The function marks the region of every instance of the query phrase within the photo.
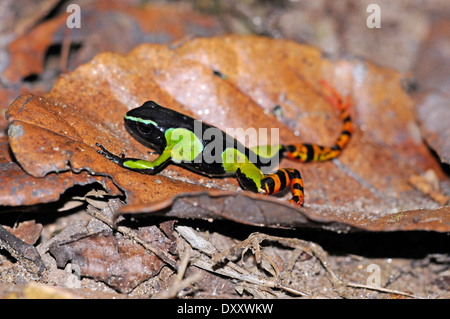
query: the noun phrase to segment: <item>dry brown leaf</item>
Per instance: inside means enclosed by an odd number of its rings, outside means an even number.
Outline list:
[[[81,268],[79,274],[84,277],[90,277],[102,281],[122,293],[129,293],[140,283],[158,274],[166,264],[154,254],[135,242],[123,236],[122,234],[111,231],[107,231],[91,234],[75,231],[78,238],[74,238],[69,242],[56,240],[50,245],[49,250],[56,260],[58,267],[64,268],[68,262],[78,265]],[[166,251],[170,249],[172,243],[157,226],[141,227],[138,232],[143,239],[153,244]]]
[[[65,190],[76,185],[86,185],[98,183],[99,186],[109,191],[111,195],[121,195],[122,193],[108,178],[100,176],[93,176],[86,172],[82,172],[78,174],[71,171],[60,173],[53,172],[46,175],[42,178],[32,176],[26,172],[10,157],[7,138],[0,138],[0,206],[14,206],[31,205],[41,203],[47,203],[57,201]],[[32,159],[36,164],[36,158]]]
[[[4,226],[5,229],[9,231],[18,238],[25,242],[27,244],[32,245],[36,243],[36,242],[39,238],[43,227],[42,224],[36,224],[34,220],[30,220],[32,221],[25,221],[20,223],[17,227],[11,228],[7,226]]]
[[[126,192],[128,205],[124,211],[148,211],[169,206],[173,197],[185,193],[208,192],[210,188],[235,191],[238,185],[234,179],[208,179],[172,165],[154,177],[123,169],[96,153],[96,141],[117,154],[124,152],[131,157],[151,158],[146,148],[130,137],[123,127],[123,113],[149,100],[185,113],[222,128],[279,128],[281,143],[307,142],[331,144],[339,133],[341,125],[336,110],[326,102],[320,92],[319,79],[325,79],[332,83],[339,83],[338,88],[344,95],[351,94],[355,104],[351,111],[357,128],[352,140],[339,159],[331,162],[302,165],[285,159],[281,166],[299,168],[305,180],[306,204],[304,208],[289,206],[284,199],[269,198],[243,193],[248,200],[237,201],[209,209],[227,218],[270,226],[285,225],[286,221],[300,219],[289,226],[296,226],[307,220],[324,227],[338,223],[337,229],[351,227],[371,229],[365,225],[380,218],[390,218],[389,214],[426,209],[419,216],[432,212],[440,206],[408,184],[410,176],[432,169],[440,181],[448,179],[421,140],[415,117],[413,100],[401,89],[402,76],[394,71],[377,67],[365,61],[330,61],[323,58],[318,50],[292,42],[256,37],[227,36],[215,38],[201,38],[185,42],[174,48],[168,45],[141,45],[126,56],[109,53],[99,55],[92,61],[60,79],[50,93],[44,96],[22,96],[8,110],[10,146],[16,158],[27,172],[38,177],[54,171],[71,170],[75,172],[87,171],[93,174],[111,176],[117,186]],[[423,227],[429,230],[446,231],[450,230],[448,214],[439,214],[439,219]],[[255,218],[262,211],[273,210],[275,204],[281,214],[268,220]],[[423,224],[413,219],[404,224],[397,224],[397,229],[422,229]],[[280,105],[282,114],[272,114],[275,105]],[[182,218],[184,211],[174,212]],[[389,224],[385,230],[394,229]]]
[[[221,219],[231,220],[243,224],[281,228],[301,228],[308,227],[325,229],[338,232],[361,231],[396,231],[421,230],[443,232],[448,232],[450,228],[450,223],[449,219],[450,207],[446,206],[433,209],[419,209],[403,211],[397,213],[381,215],[380,217],[373,217],[366,213],[360,213],[356,211],[345,211],[317,206],[297,208],[273,198],[262,197],[257,194],[250,193],[236,194],[232,192],[214,192],[190,194],[182,194],[168,201],[136,208],[123,207],[122,213],[137,214],[149,213],[154,214],[162,214],[168,217],[202,219],[206,220]]]

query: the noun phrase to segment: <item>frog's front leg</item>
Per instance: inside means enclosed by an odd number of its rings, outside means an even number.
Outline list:
[[[158,158],[153,161],[151,161],[135,158],[127,158],[115,155],[109,151],[103,146],[98,143],[95,144],[101,149],[96,151],[108,159],[122,167],[132,170],[151,175],[159,173],[169,162],[171,158],[171,150],[164,150]]]

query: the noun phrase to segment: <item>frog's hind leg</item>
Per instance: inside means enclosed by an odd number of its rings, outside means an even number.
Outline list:
[[[308,144],[310,143],[287,145],[283,146],[283,152],[284,156],[290,159],[303,162],[318,161],[327,161],[335,158],[339,156],[344,148],[347,146],[354,131],[353,123],[350,114],[349,109],[351,105],[351,100],[349,96],[345,99],[341,98],[335,89],[323,80],[321,83],[328,102],[340,111],[340,118],[343,124],[343,127],[340,134],[331,147],[314,144]]]
[[[304,194],[303,181],[300,172],[296,169],[288,168],[286,169],[280,169],[272,174],[265,175],[261,182],[261,187],[264,191],[265,194],[269,195],[277,193],[284,190],[290,185],[293,198],[289,201],[298,205],[302,205],[304,200]]]

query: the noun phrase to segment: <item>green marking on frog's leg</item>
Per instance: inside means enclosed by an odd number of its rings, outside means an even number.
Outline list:
[[[165,136],[167,144],[167,149],[171,149],[171,158],[174,163],[188,162],[192,162],[197,156],[203,152],[203,145],[201,141],[192,131],[182,128],[170,128],[165,132]]]
[[[264,176],[260,169],[254,164],[250,162],[246,156],[234,148],[227,148],[222,154],[222,164],[225,172],[230,173],[236,173],[241,185],[244,189],[260,192],[261,188],[261,181],[264,177]]]
[[[223,168],[226,173],[232,173],[236,172],[240,165],[244,164],[249,162],[248,157],[243,154],[236,149],[234,148],[226,148],[222,153],[222,164]]]
[[[141,159],[126,159],[122,164],[123,167],[136,170],[155,170],[159,167],[160,167],[164,164],[169,160],[171,159],[171,149],[166,148],[160,156],[156,159],[154,161],[150,161]]]
[[[240,182],[241,186],[245,189],[255,192],[262,192],[261,187],[261,182],[264,176],[261,170],[254,164],[249,162],[241,165],[239,165],[237,172],[237,177]]]

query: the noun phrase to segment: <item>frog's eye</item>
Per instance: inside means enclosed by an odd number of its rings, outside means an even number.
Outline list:
[[[140,134],[146,135],[150,133],[152,129],[152,125],[150,124],[143,123],[138,121],[137,128]]]

